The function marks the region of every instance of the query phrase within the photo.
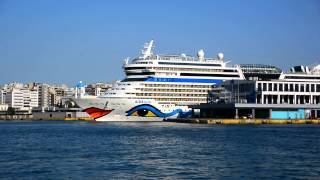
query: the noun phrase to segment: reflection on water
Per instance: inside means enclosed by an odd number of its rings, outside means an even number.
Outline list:
[[[197,178],[210,179],[214,178],[259,179],[281,179],[285,177],[307,179],[317,179],[320,174],[320,125],[285,125],[247,126],[239,125],[226,126],[166,123],[144,123],[124,122],[120,123],[64,122],[23,122],[17,121],[13,122],[3,121],[0,124],[0,152],[1,156],[0,163],[0,178],[7,178],[14,179],[23,177],[32,179],[36,178],[53,179],[58,177],[62,179],[71,178],[101,178],[108,179],[112,178],[121,179],[157,179],[161,178],[176,179],[186,179]]]

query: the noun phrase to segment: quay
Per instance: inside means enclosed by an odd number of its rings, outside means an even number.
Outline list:
[[[20,115],[0,115],[0,120],[32,120],[33,118],[32,114],[24,114]]]
[[[173,119],[168,118],[170,119],[164,119],[165,122],[185,123],[196,124],[207,124],[226,125],[249,125],[274,124],[320,124],[320,120],[318,119],[218,119],[198,118],[179,118]]]
[[[221,104],[217,103],[209,103],[203,104],[190,106],[195,110],[200,111],[199,117],[203,118],[224,119],[245,119],[243,118],[250,119],[285,119],[289,120],[294,119],[318,119],[320,114],[320,108],[319,104],[267,104],[245,103],[225,103]]]
[[[169,122],[184,123],[207,124],[244,124],[242,125],[251,124],[255,125],[266,124],[320,124],[320,118],[319,120],[320,110],[320,106],[317,104],[267,104],[245,103],[203,103],[205,104],[195,105],[191,106],[194,112],[196,111],[199,112],[196,116],[195,113],[192,118],[184,118],[168,119],[164,119],[164,121]]]
[[[56,109],[52,110],[53,109],[49,109],[46,111],[37,110],[33,111],[17,111],[16,110],[14,114],[11,114],[5,111],[1,111],[0,114],[0,120],[64,120],[68,121],[77,120],[90,121],[95,119],[91,117],[86,113],[81,111],[81,109],[77,108],[67,108],[69,109],[63,108]]]
[[[55,117],[41,118],[34,117],[32,114],[29,114],[25,115],[0,115],[0,120],[32,120],[38,121],[45,120],[55,120],[72,121],[90,121],[94,120],[94,118],[88,117]]]
[[[276,124],[320,124],[320,119],[240,119],[230,118],[226,119],[218,118],[169,118],[167,119],[163,119],[163,122],[185,123],[196,124],[204,124],[227,125],[247,125]],[[94,119],[95,118],[87,117],[49,117],[43,118],[35,117],[31,114],[26,114],[22,115],[0,115],[0,120],[9,120],[7,121],[15,120],[19,120],[40,121],[44,120],[69,121],[93,121]]]

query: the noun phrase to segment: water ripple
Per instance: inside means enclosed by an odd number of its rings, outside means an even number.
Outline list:
[[[158,123],[99,123],[77,122],[55,122],[50,121],[36,122],[7,121],[0,124],[0,179],[9,179],[92,179],[219,179],[224,178],[243,179],[317,179],[320,175],[320,126],[316,125],[248,126],[217,126],[190,124]]]

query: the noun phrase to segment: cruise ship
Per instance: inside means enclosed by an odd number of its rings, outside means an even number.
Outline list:
[[[188,106],[207,102],[208,93],[214,84],[220,83],[226,80],[241,80],[245,79],[240,67],[236,65],[235,66],[229,65],[230,61],[225,61],[223,53],[219,53],[216,58],[209,58],[205,57],[204,50],[199,50],[196,57],[190,56],[185,54],[175,55],[153,54],[154,42],[152,39],[149,43],[146,43],[139,57],[132,59],[128,58],[124,60],[123,68],[125,73],[125,78],[121,81],[115,83],[112,88],[103,95],[96,97],[82,97],[74,98],[73,101],[92,117],[97,121],[129,121],[134,120],[145,121],[161,120],[170,117],[188,117],[192,112]]]

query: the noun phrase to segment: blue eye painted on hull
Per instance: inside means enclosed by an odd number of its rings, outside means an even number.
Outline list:
[[[168,113],[162,113],[160,110],[149,104],[143,104],[135,107],[126,112],[127,114],[127,116],[134,116],[151,117],[157,117],[166,118],[178,114],[178,117],[187,117],[191,115],[192,114],[192,110],[191,110],[187,112],[182,112],[182,110],[180,109],[173,110],[172,112]]]

